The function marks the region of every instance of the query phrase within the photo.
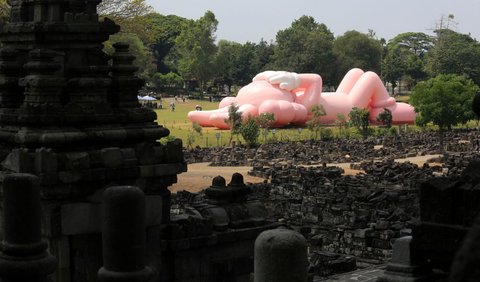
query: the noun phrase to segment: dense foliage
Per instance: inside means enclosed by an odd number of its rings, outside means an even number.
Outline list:
[[[415,87],[410,98],[410,103],[414,106],[417,113],[417,124],[421,125],[425,125],[430,122],[439,126],[440,130],[448,129],[457,124],[466,122],[473,119],[472,102],[479,88],[472,80],[462,76],[449,74],[451,75],[441,75],[423,82],[418,83]]]

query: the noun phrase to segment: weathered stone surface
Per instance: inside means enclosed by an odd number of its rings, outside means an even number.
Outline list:
[[[307,244],[305,239],[301,234],[291,230],[285,229],[275,229],[266,231],[260,234],[255,241],[254,278],[254,282],[267,282],[271,281],[286,282],[307,282],[307,270],[308,266],[307,255]]]
[[[260,166],[272,166],[272,164],[284,162],[294,164],[320,165],[324,163],[334,163],[357,162],[368,160],[390,158],[401,158],[439,153],[437,132],[411,132],[400,135],[371,138],[367,140],[340,140],[318,141],[286,142],[279,142],[264,144],[257,148],[247,148],[242,146],[230,147],[222,147],[196,148],[184,151],[185,158],[188,163],[203,162],[211,162],[211,166],[241,166],[245,165]],[[474,141],[480,138],[480,133],[474,130],[468,131],[459,130],[445,133],[445,144],[449,153],[457,153],[468,152],[464,161],[457,158],[457,164],[466,165],[472,156],[468,156],[469,152],[477,151]],[[448,163],[446,167],[451,167]]]
[[[339,273],[348,272],[356,269],[356,261],[355,257],[346,255],[340,255],[340,254],[321,251],[314,251],[310,257],[310,261],[309,272],[314,273],[315,275],[324,277],[330,275]]]

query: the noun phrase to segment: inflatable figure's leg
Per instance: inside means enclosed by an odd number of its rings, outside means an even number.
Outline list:
[[[347,73],[342,80],[337,89],[336,92],[340,93],[344,93],[346,94],[350,93],[355,84],[364,73],[364,71],[358,68],[354,68],[347,72]]]
[[[382,108],[392,106],[396,103],[394,97],[390,97],[385,87],[380,79],[376,73],[372,72],[366,72],[359,78],[349,93],[349,98],[353,106],[357,107],[366,108],[370,106],[374,108],[378,107]]]

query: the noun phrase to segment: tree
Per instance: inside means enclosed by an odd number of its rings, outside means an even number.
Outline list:
[[[440,74],[451,74],[464,75],[472,79],[475,83],[480,84],[480,43],[468,35],[458,33],[447,29],[436,30],[437,38],[436,38],[434,47],[428,52],[426,65],[426,69],[429,74],[433,76],[436,76]]]
[[[382,78],[386,81],[392,83],[392,95],[397,82],[404,78],[409,78],[415,82],[426,77],[426,73],[424,69],[426,55],[433,45],[433,38],[425,33],[417,32],[409,32],[399,34],[389,41],[386,47],[386,53],[382,62]]]
[[[183,85],[183,80],[178,74],[171,72],[167,74],[155,73],[152,77],[151,81],[154,87],[158,90],[170,93],[175,93],[177,89],[181,88]]]
[[[271,113],[265,112],[267,113],[262,113],[256,117],[256,121],[260,128],[264,129],[264,141],[266,144],[266,138],[268,133],[268,129],[274,124],[275,120],[275,115],[272,113]]]
[[[384,127],[389,128],[392,126],[392,114],[390,110],[386,108],[384,108],[384,112],[383,110],[377,117],[376,120],[382,124],[383,124]]]
[[[219,40],[218,47],[215,57],[215,66],[216,72],[215,76],[217,82],[228,86],[228,91],[230,94],[230,90],[233,84],[241,81],[245,81],[247,77],[252,78],[250,70],[248,69],[252,56],[245,55],[244,49],[246,48],[240,43],[223,40]]]
[[[188,133],[187,138],[187,148],[188,148],[192,149],[194,143],[197,138],[197,137],[201,137],[203,135],[202,130],[202,128],[198,123],[194,122],[193,121],[192,126]]]
[[[380,41],[366,34],[361,33],[357,31],[347,31],[343,35],[336,38],[333,44],[333,51],[337,58],[338,79],[344,76],[346,72],[353,68],[360,68],[366,71],[373,71],[379,74],[381,69],[382,46]]]
[[[388,43],[387,47],[394,48],[401,48],[409,51],[415,55],[421,58],[425,57],[425,56],[432,47],[434,39],[430,36],[424,33],[420,32],[405,32],[407,33],[402,33],[396,36]]]
[[[194,80],[199,81],[202,91],[206,89],[206,82],[214,75],[214,57],[216,50],[216,46],[214,43],[215,38],[214,36],[218,23],[214,15],[211,11],[207,11],[203,17],[195,21],[192,20],[188,22],[188,27],[184,29],[176,39],[175,46],[179,56],[178,65],[178,70],[184,79],[185,81]]]
[[[312,114],[311,119],[305,124],[307,124],[307,128],[312,131],[313,134],[314,132],[314,140],[316,140],[320,137],[319,133],[323,125],[321,118],[326,115],[325,109],[324,109],[322,105],[313,105],[311,109]]]
[[[121,28],[120,33],[129,33],[134,34],[142,40],[145,45],[149,45],[153,39],[152,37],[153,33],[147,15],[153,12],[153,7],[147,4],[145,0],[103,0],[97,7],[97,11],[100,16],[109,18],[117,23]]]
[[[339,136],[348,137],[348,124],[347,119],[344,114],[340,113],[338,113],[336,117],[336,119],[335,124],[338,126],[339,130]]]
[[[188,20],[184,18],[174,15],[169,15],[165,16],[157,13],[151,13],[146,16],[149,24],[147,27],[153,38],[152,42],[150,45],[157,64],[157,72],[164,74],[171,72],[178,72],[177,68],[178,62],[178,54],[175,53],[175,47],[174,49],[176,38],[179,36],[183,29],[187,28],[188,24]]]
[[[277,44],[275,45],[270,68],[301,73],[320,73],[326,82],[331,82],[334,76],[335,64],[335,57],[332,51],[333,41],[334,37],[332,32],[328,29],[326,25],[317,23],[312,17],[307,16],[303,16],[295,20],[289,28],[277,32],[276,39]]]
[[[242,113],[238,111],[239,107],[237,104],[233,103],[229,106],[228,111],[228,118],[224,121],[229,125],[230,129],[230,135],[229,144],[231,144],[234,135],[238,135],[240,132],[240,128],[242,120]]]
[[[247,119],[242,122],[240,126],[239,131],[243,138],[246,142],[248,147],[252,147],[256,145],[257,143],[258,138],[259,134],[259,126],[257,122],[256,118],[252,117],[253,116],[248,116]]]
[[[258,44],[254,44],[254,50],[253,57],[251,62],[251,66],[253,74],[256,74],[261,72],[267,70],[267,65],[271,62],[274,51],[274,46],[272,43],[268,43],[262,39],[261,40]]]
[[[406,63],[405,59],[407,55],[405,50],[398,48],[391,48],[390,50],[389,48],[385,57],[382,62],[382,77],[386,82],[390,82],[392,86],[391,90],[393,96],[394,91],[397,86],[399,80],[405,75],[406,71]]]
[[[355,126],[364,139],[368,139],[369,122],[369,118],[370,114],[368,110],[361,108],[354,107],[349,114],[350,122],[353,126]]]
[[[476,93],[478,92],[479,88],[472,80],[464,76],[454,75],[440,75],[427,81],[418,83],[413,90],[410,99],[410,103],[414,106],[417,113],[417,124],[421,125],[425,125],[430,122],[439,127],[440,148],[443,152],[443,132],[450,129],[454,125],[467,122],[473,118],[472,106],[472,102]]]

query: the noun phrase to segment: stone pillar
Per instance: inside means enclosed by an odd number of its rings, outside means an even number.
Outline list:
[[[104,208],[102,233],[104,266],[98,272],[98,277],[99,281],[105,281],[146,282],[152,277],[152,271],[150,268],[145,266],[145,242],[146,238],[145,221],[145,197],[143,192],[139,188],[131,186],[116,186],[105,189],[104,196]]]
[[[405,236],[396,240],[393,247],[393,252],[391,261],[388,264],[384,275],[377,280],[379,282],[405,282],[426,281],[430,281],[432,273],[430,269],[425,265],[416,262],[415,257],[412,253],[411,243],[412,239],[412,236]]]
[[[3,184],[3,218],[4,238],[1,244],[0,263],[0,277],[3,282],[25,281],[34,282],[48,281],[47,276],[56,270],[56,259],[46,252],[47,248],[47,243],[42,239],[41,226],[41,214],[40,191],[39,181],[36,176],[29,174],[24,174],[16,173],[5,176]]]
[[[305,239],[300,233],[287,229],[281,228],[262,232],[257,238],[255,242],[254,265],[254,282],[307,282],[308,261],[307,256],[307,244]]]

